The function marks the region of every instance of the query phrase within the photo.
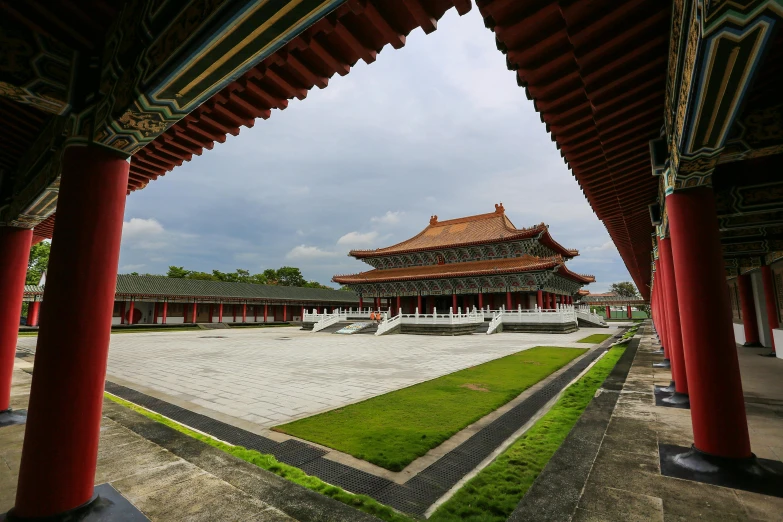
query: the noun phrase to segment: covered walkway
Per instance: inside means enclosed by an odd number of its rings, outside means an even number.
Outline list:
[[[601,394],[619,393],[616,404],[604,421],[596,438],[591,437],[600,418],[592,404],[509,520],[568,519],[578,521],[593,520],[612,521],[641,520],[650,521],[703,519],[708,520],[779,520],[783,511],[783,498],[746,491],[726,484],[721,486],[668,476],[666,460],[674,447],[690,447],[694,437],[689,409],[657,406],[653,385],[667,385],[671,378],[671,371],[651,366],[662,359],[650,327],[642,327],[638,348],[622,388],[613,392],[605,384]],[[783,471],[783,360],[757,356],[765,350],[737,346],[751,447],[763,465]],[[565,458],[573,470],[586,469],[586,479],[572,485],[572,491],[563,485],[554,468]],[[567,454],[577,441],[583,446],[579,456],[568,460]],[[546,494],[556,488],[560,494],[554,497]]]

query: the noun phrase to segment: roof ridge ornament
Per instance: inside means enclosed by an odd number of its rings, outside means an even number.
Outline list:
[[[430,226],[435,225],[438,223],[438,217],[437,215],[432,215],[429,222]]]
[[[504,207],[502,202],[498,204],[495,204],[495,213],[500,215],[504,215],[505,211]]]

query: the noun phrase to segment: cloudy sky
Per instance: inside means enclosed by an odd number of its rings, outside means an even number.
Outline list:
[[[575,271],[596,275],[597,282],[588,288],[595,292],[630,277],[604,227],[595,216],[527,98],[495,46],[493,34],[484,27],[476,8],[461,18],[453,9],[439,22],[438,31],[426,36],[419,28],[410,35],[403,50],[386,47],[373,64],[358,63],[346,77],[334,76],[325,90],[312,89],[304,101],[293,100],[285,111],[273,111],[270,120],[256,120],[256,125],[162,177],[128,197],[119,272],[165,273],[170,264],[203,271],[243,268],[256,272],[285,265],[301,267],[305,277],[328,285],[333,274],[359,272],[369,267],[347,256],[350,248],[377,248],[399,242],[421,231],[434,213],[442,220],[494,211],[494,203],[503,202],[508,216],[518,228],[546,222],[554,238],[568,248],[578,248],[582,254],[568,265]]]

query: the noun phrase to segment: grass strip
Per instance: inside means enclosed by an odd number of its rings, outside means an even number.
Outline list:
[[[529,387],[551,374],[584,353],[585,349],[549,347],[535,347],[386,394],[273,428],[278,431],[327,446],[393,471],[400,471],[411,462],[447,440],[457,432],[515,398]]]
[[[113,395],[105,392],[104,396],[110,400],[177,431],[214,447],[265,470],[269,471],[285,479],[367,513],[387,522],[410,522],[414,520],[384,505],[365,495],[356,495],[325,482],[316,477],[308,475],[300,469],[277,461],[273,456],[226,443],[190,429],[170,419]]]
[[[438,508],[428,521],[435,522],[467,521],[472,522],[501,522],[506,520],[564,440],[624,351],[625,347],[616,347],[609,350],[582,378],[566,389],[553,407],[524,434],[490,464],[469,481],[450,499]]]
[[[589,336],[578,341],[576,341],[580,343],[599,344],[612,336],[612,334],[593,334]]]

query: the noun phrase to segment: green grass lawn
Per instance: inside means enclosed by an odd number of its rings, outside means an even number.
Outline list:
[[[563,366],[587,350],[552,347],[536,347],[406,388],[321,414],[276,427],[275,430],[336,449],[390,470],[398,471],[466,426],[476,421],[516,397],[526,389]]]
[[[593,334],[576,342],[583,343],[598,344],[613,336],[611,334]]]
[[[411,518],[405,516],[365,495],[358,495],[347,492],[340,488],[324,482],[316,477],[308,475],[299,469],[279,462],[272,456],[238,446],[231,445],[194,431],[167,418],[110,394],[104,393],[106,398],[141,414],[153,420],[219,449],[234,456],[309,489],[317,492],[372,515],[387,522],[414,522]]]
[[[520,438],[494,461],[466,484],[450,499],[438,508],[436,512],[429,518],[429,522],[490,522],[506,520],[555,452],[560,446],[596,392],[613,368],[625,349],[620,346],[612,349],[593,366],[583,377],[567,389],[553,407]]]

